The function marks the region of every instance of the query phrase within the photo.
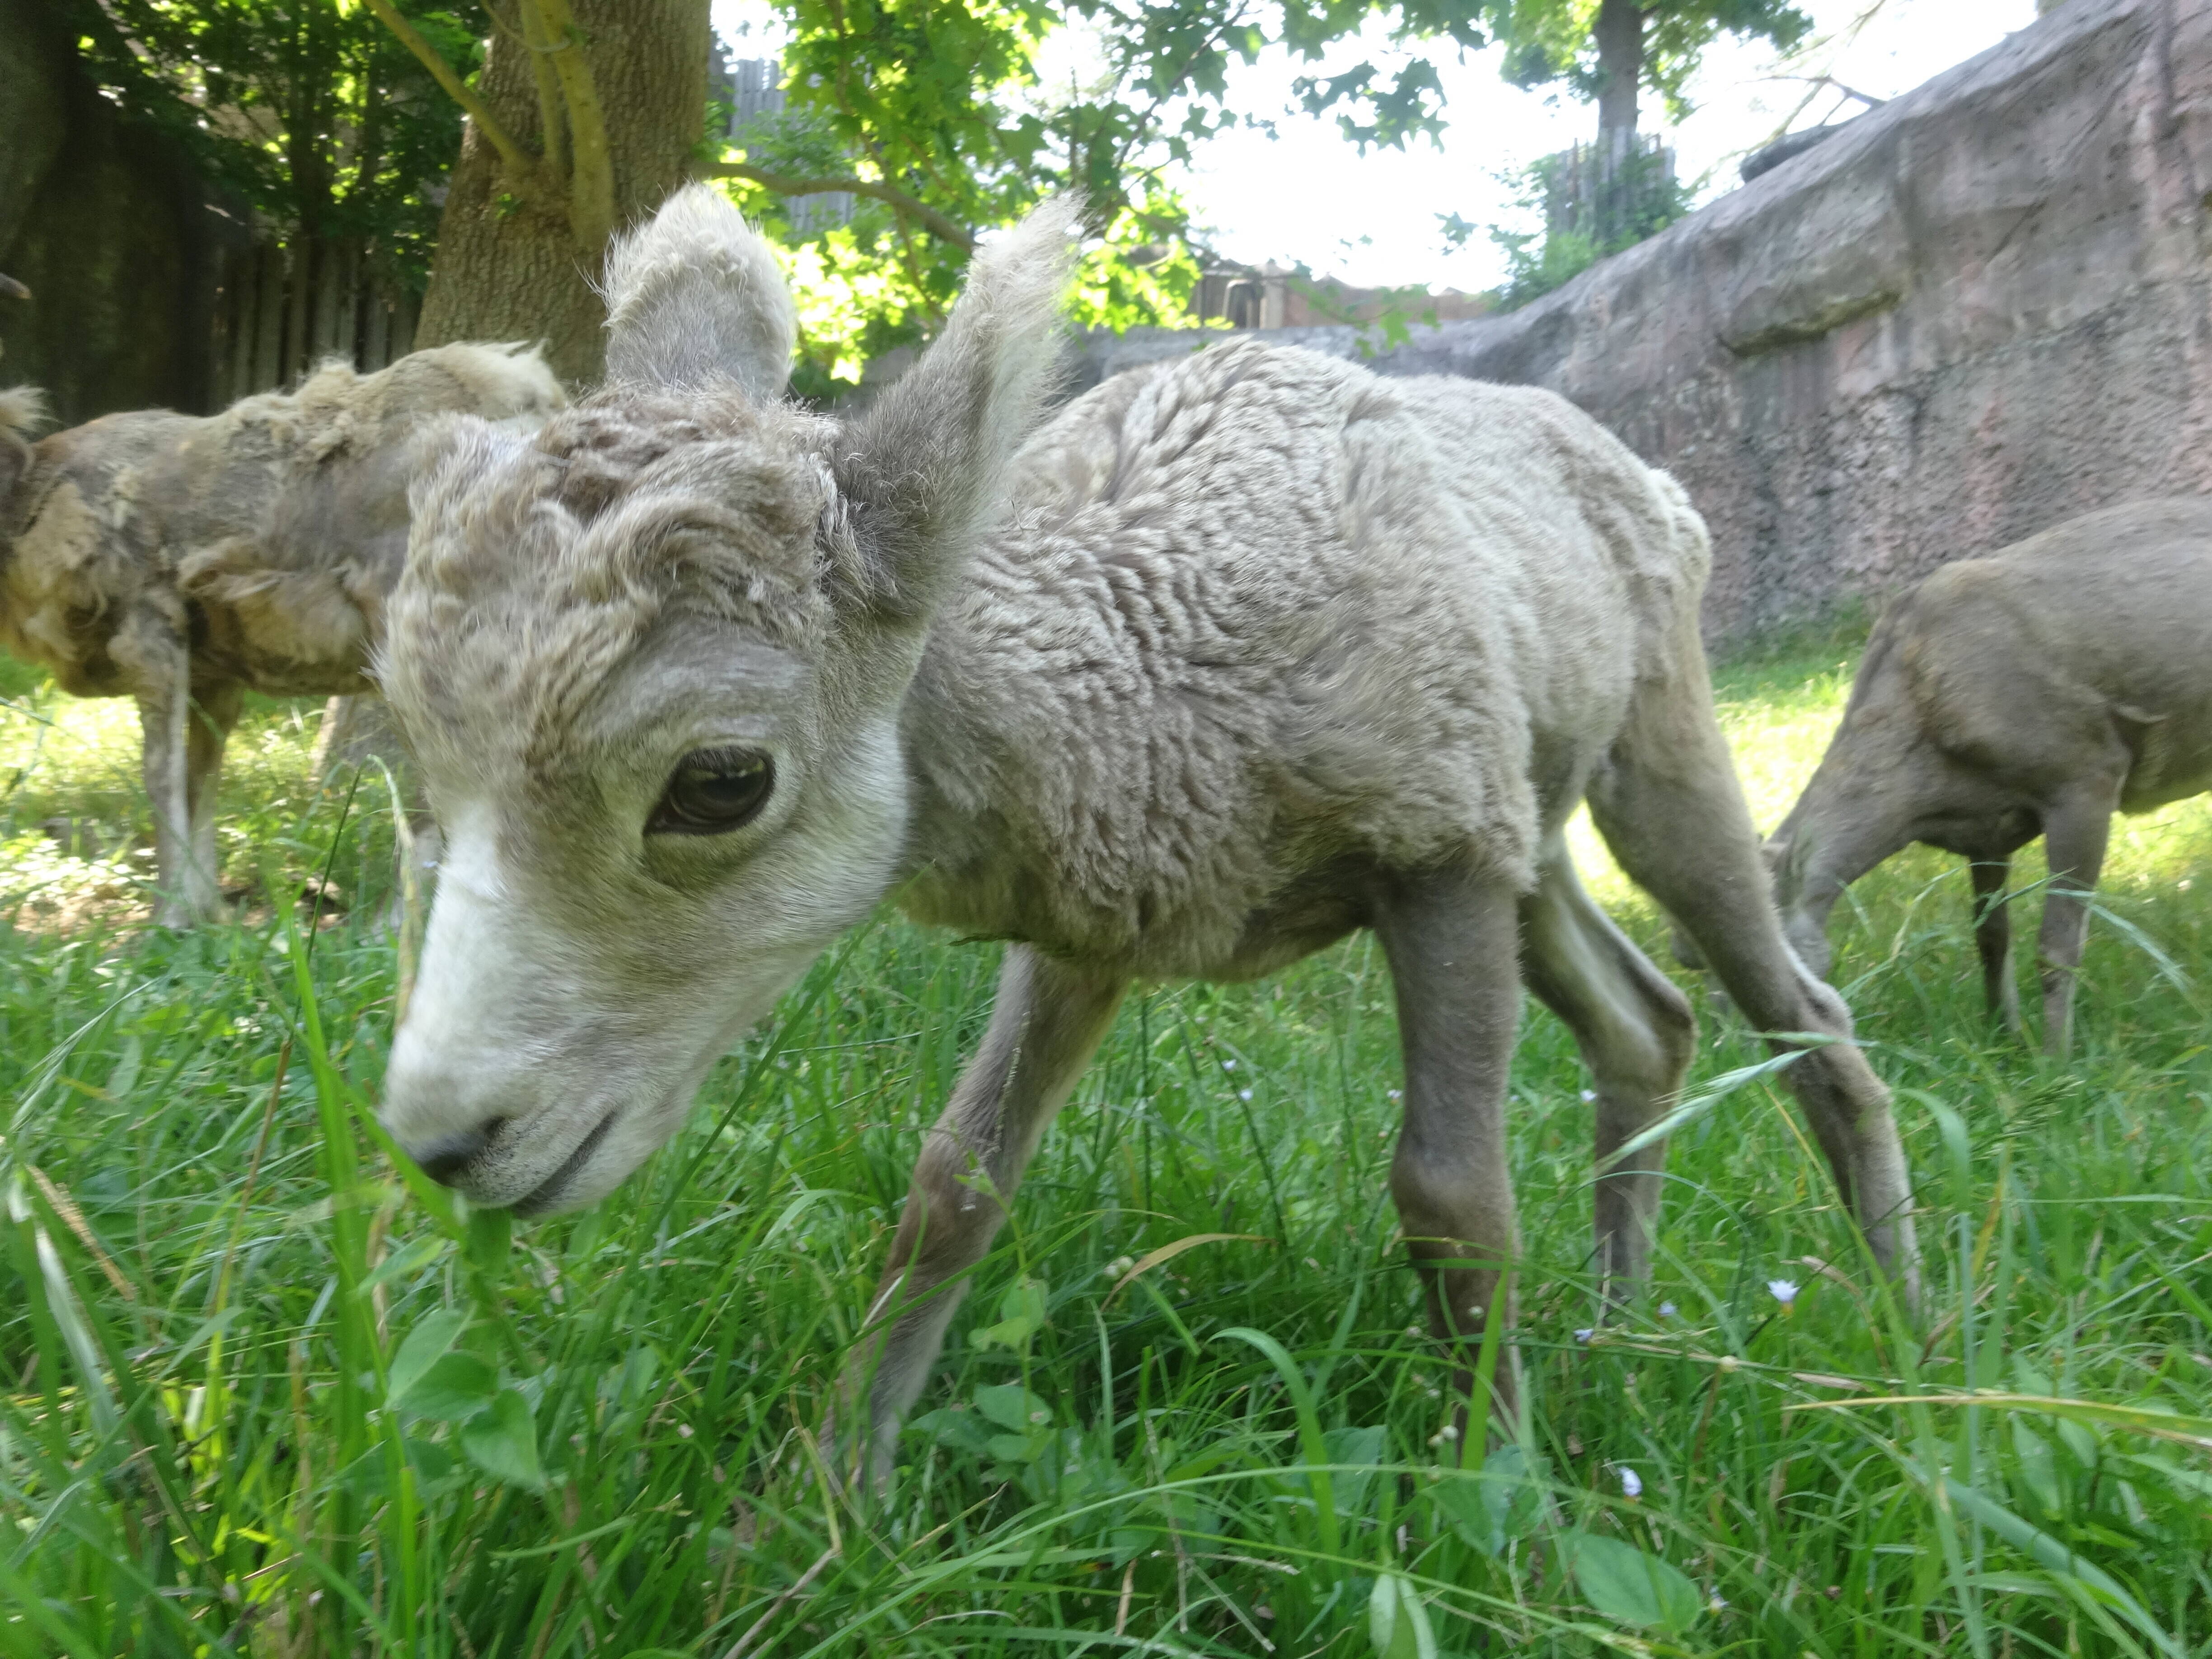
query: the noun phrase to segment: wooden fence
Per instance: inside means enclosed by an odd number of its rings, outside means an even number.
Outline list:
[[[315,365],[330,357],[347,359],[364,373],[383,368],[412,349],[419,298],[377,277],[356,241],[297,245],[259,244],[228,252],[222,258],[213,319],[213,407],[221,408],[251,393],[290,386]]]

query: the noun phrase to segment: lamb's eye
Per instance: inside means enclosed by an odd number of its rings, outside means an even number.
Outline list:
[[[684,757],[675,770],[647,826],[647,833],[713,835],[731,831],[753,818],[771,793],[774,769],[769,756],[747,750],[699,750]]]

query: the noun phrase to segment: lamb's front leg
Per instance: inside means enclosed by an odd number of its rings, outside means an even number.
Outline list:
[[[1410,1251],[1425,1279],[1431,1332],[1453,1350],[1455,1392],[1471,1397],[1479,1343],[1494,1297],[1507,1297],[1498,1316],[1509,1327],[1513,1317],[1510,1273],[1519,1248],[1505,1136],[1504,1102],[1520,1001],[1516,893],[1509,883],[1454,870],[1395,881],[1379,902],[1373,927],[1387,954],[1396,992],[1406,1075],[1404,1123],[1392,1166],[1392,1190]],[[1510,1356],[1501,1356],[1493,1386],[1498,1413],[1510,1418],[1517,1395]]]
[[[1073,966],[1019,945],[1009,948],[983,1043],[957,1083],[949,1106],[926,1139],[893,1244],[888,1269],[869,1311],[866,1333],[848,1368],[845,1392],[849,1408],[866,1398],[870,1464],[878,1479],[889,1474],[902,1418],[920,1393],[973,1267],[984,1256],[1042,1133],[1112,1023],[1127,981]]]

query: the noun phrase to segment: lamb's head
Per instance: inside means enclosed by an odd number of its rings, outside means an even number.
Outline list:
[[[1069,216],[1053,207],[982,254],[939,343],[860,420],[842,427],[776,402],[791,343],[789,302],[765,251],[717,196],[695,186],[613,256],[609,386],[532,437],[463,422],[415,488],[409,567],[392,601],[380,675],[422,767],[447,842],[419,971],[387,1072],[384,1118],[404,1147],[477,1200],[538,1212],[586,1204],[609,1190],[677,1127],[702,1075],[834,937],[866,915],[900,870],[907,806],[897,714],[935,604],[981,525],[998,465],[1034,415],[1048,376]]]

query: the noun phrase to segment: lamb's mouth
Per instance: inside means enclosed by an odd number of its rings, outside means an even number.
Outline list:
[[[579,1143],[565,1162],[536,1188],[508,1206],[516,1216],[527,1217],[544,1213],[556,1206],[564,1192],[589,1162],[614,1121],[616,1111],[611,1109]]]

